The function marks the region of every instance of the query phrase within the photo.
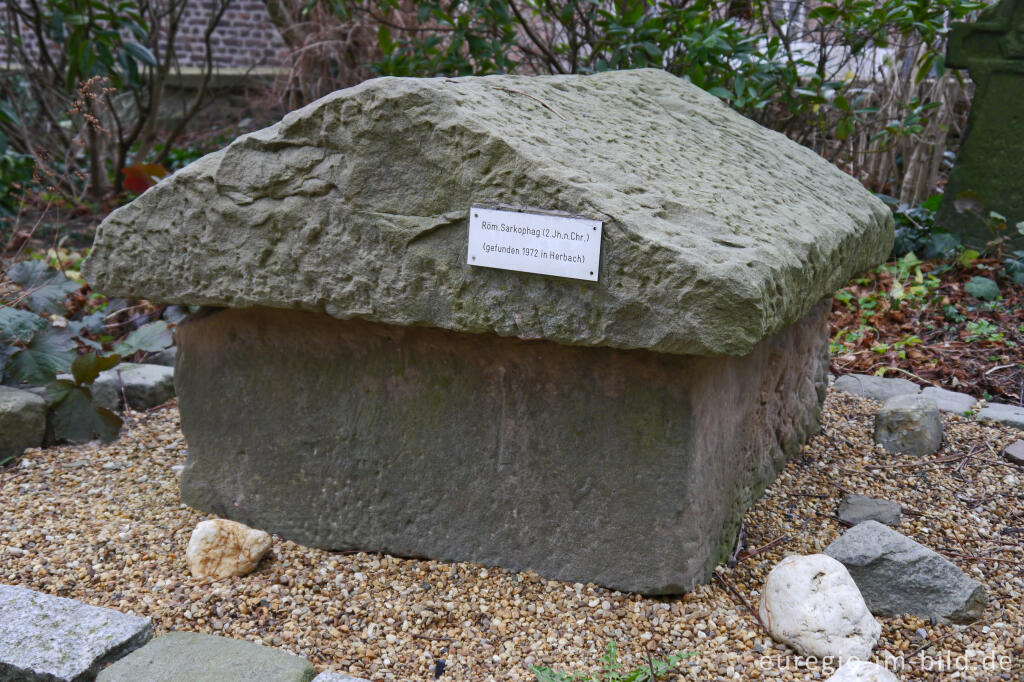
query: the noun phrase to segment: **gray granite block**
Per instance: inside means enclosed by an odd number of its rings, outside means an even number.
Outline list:
[[[174,368],[155,364],[122,363],[112,369],[102,372],[91,387],[95,403],[115,411],[121,406],[122,398],[134,410],[144,410],[157,406],[175,397],[174,380]]]
[[[157,639],[102,671],[97,678],[99,682],[253,682],[265,680],[269,682],[308,682],[316,676],[315,668],[307,660],[286,652],[246,641],[193,633],[172,632]]]
[[[873,615],[886,617],[910,614],[926,618],[933,617],[959,624],[973,623],[983,615],[987,599],[985,587],[967,575],[945,557],[886,526],[869,520],[855,526],[825,548],[824,553],[844,564],[856,583]]]
[[[0,385],[0,462],[10,457],[19,457],[26,448],[40,446],[44,439],[46,428],[46,407],[44,399],[34,393]]]
[[[152,637],[152,625],[148,619],[124,614],[114,610],[86,605],[80,602],[8,585],[0,585],[0,682],[83,682],[93,679],[102,666],[121,657],[142,645]]]

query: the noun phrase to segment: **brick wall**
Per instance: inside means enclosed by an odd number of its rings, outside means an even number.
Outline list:
[[[287,47],[270,19],[262,0],[231,0],[229,5],[211,39],[215,66],[226,68],[273,67],[280,66],[286,62],[288,53]],[[198,67],[204,64],[205,47],[203,38],[208,20],[216,4],[216,0],[189,0],[176,41],[176,56],[180,67]],[[36,38],[29,30],[22,28],[22,41],[31,53],[35,51]],[[0,60],[6,62],[6,51],[0,40]]]
[[[276,28],[271,21],[262,0],[232,0],[217,29],[211,37],[215,64],[222,67],[279,66],[286,61],[287,49]],[[207,22],[215,4],[214,0],[192,0],[183,19],[183,24],[177,39],[177,56],[181,66],[201,66],[204,62],[203,36]]]

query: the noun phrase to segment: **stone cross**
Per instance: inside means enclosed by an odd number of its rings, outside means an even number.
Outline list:
[[[965,135],[940,206],[937,224],[962,235],[967,242],[979,245],[994,237],[984,221],[993,210],[1006,217],[1007,231],[1018,244],[1024,244],[1024,239],[1014,226],[1024,220],[1024,185],[1020,182],[1024,171],[1024,28],[1024,0],[1002,0],[983,10],[976,23],[955,23],[949,38],[946,65],[955,68],[967,68],[977,87]],[[956,201],[970,197],[969,201]]]

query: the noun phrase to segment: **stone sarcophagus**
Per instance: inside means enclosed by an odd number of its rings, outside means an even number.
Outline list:
[[[852,275],[884,259],[892,243],[890,212],[853,180],[796,143],[747,121],[712,96],[662,71],[641,70],[588,76],[379,79],[328,96],[190,165],[107,218],[84,269],[95,289],[110,294],[205,307],[178,330],[177,392],[189,454],[180,492],[185,503],[314,546],[483,563],[643,593],[678,593],[704,581],[731,547],[742,515],[816,426],[827,372],[826,298]]]

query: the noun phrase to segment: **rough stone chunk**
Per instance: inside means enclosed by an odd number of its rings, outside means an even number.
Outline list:
[[[1024,429],[1024,407],[1006,404],[989,402],[984,408],[979,410],[976,416],[981,420],[988,420],[998,422],[1008,426]]]
[[[881,633],[881,627],[869,611],[854,581],[842,564],[828,556],[817,554],[804,556],[788,556],[773,568],[765,582],[760,605],[760,616],[774,639],[790,646],[803,655],[842,661],[852,658],[864,659],[869,657]]]
[[[0,463],[10,457],[20,456],[25,449],[31,447],[38,447],[42,444],[46,430],[46,405],[43,399],[33,393],[0,385]]]
[[[190,537],[186,553],[186,558],[193,576],[198,579],[208,578],[217,579],[246,575],[255,569],[259,562],[270,549],[272,542],[270,535],[264,531],[250,528],[240,523],[222,519],[216,519],[200,522]]]
[[[851,526],[869,520],[873,520],[891,526],[898,525],[901,515],[901,508],[899,504],[893,501],[868,497],[863,495],[853,494],[843,498],[838,508],[838,516],[840,521]]]
[[[874,663],[859,660],[848,662],[838,669],[826,682],[899,682],[899,678],[884,667]]]
[[[810,150],[747,119],[701,89],[662,70],[637,69],[590,75],[375,79],[325,97],[175,173],[103,221],[83,273],[96,291],[164,302],[245,308],[256,306],[321,311],[335,317],[554,341],[575,345],[639,348],[694,355],[747,355],[759,341],[798,321],[851,277],[883,261],[892,245],[892,213],[857,181]],[[590,283],[468,266],[466,242],[469,206],[484,203],[564,212],[604,220],[598,282]]]
[[[867,521],[853,527],[826,548],[825,553],[844,564],[856,582],[873,614],[883,616],[915,615],[928,618],[933,617],[960,624],[973,622],[983,615],[987,597],[984,586],[966,575],[950,561],[926,547],[875,521]]]
[[[940,411],[953,413],[961,415],[972,409],[978,401],[978,399],[968,394],[952,391],[932,386],[924,388],[921,392],[922,396],[933,399]]]
[[[1024,440],[1018,440],[1004,448],[1004,458],[1008,461],[1019,466],[1024,466]]]
[[[128,615],[109,609],[90,606],[74,600],[62,598],[18,587],[0,584],[0,679],[22,682],[83,682],[91,679],[102,666],[141,646],[152,637],[152,626],[148,619]]]
[[[245,641],[194,633],[172,632],[157,639],[102,671],[96,682],[253,682],[259,680],[278,682],[309,682],[316,674],[314,666],[304,659],[286,652]]]
[[[883,402],[895,396],[910,394],[917,394],[920,390],[919,386],[908,380],[897,378],[888,378],[871,375],[848,374],[838,377],[834,383],[834,387],[845,392]]]
[[[313,682],[370,682],[364,678],[358,678],[334,672],[323,672],[314,678]]]
[[[145,359],[145,364],[152,364],[170,367],[173,367],[175,363],[177,348],[173,346],[172,347],[165,349],[154,354]]]
[[[876,415],[874,427],[874,440],[885,448],[888,453],[921,456],[933,453],[942,446],[943,428],[940,413],[934,401],[920,395],[899,395],[887,400]]]
[[[121,363],[116,367],[101,373],[92,386],[93,397],[97,404],[112,410],[118,410],[121,406],[123,385],[123,397],[131,408],[137,410],[146,410],[166,402],[175,396],[173,368],[154,364]]]

